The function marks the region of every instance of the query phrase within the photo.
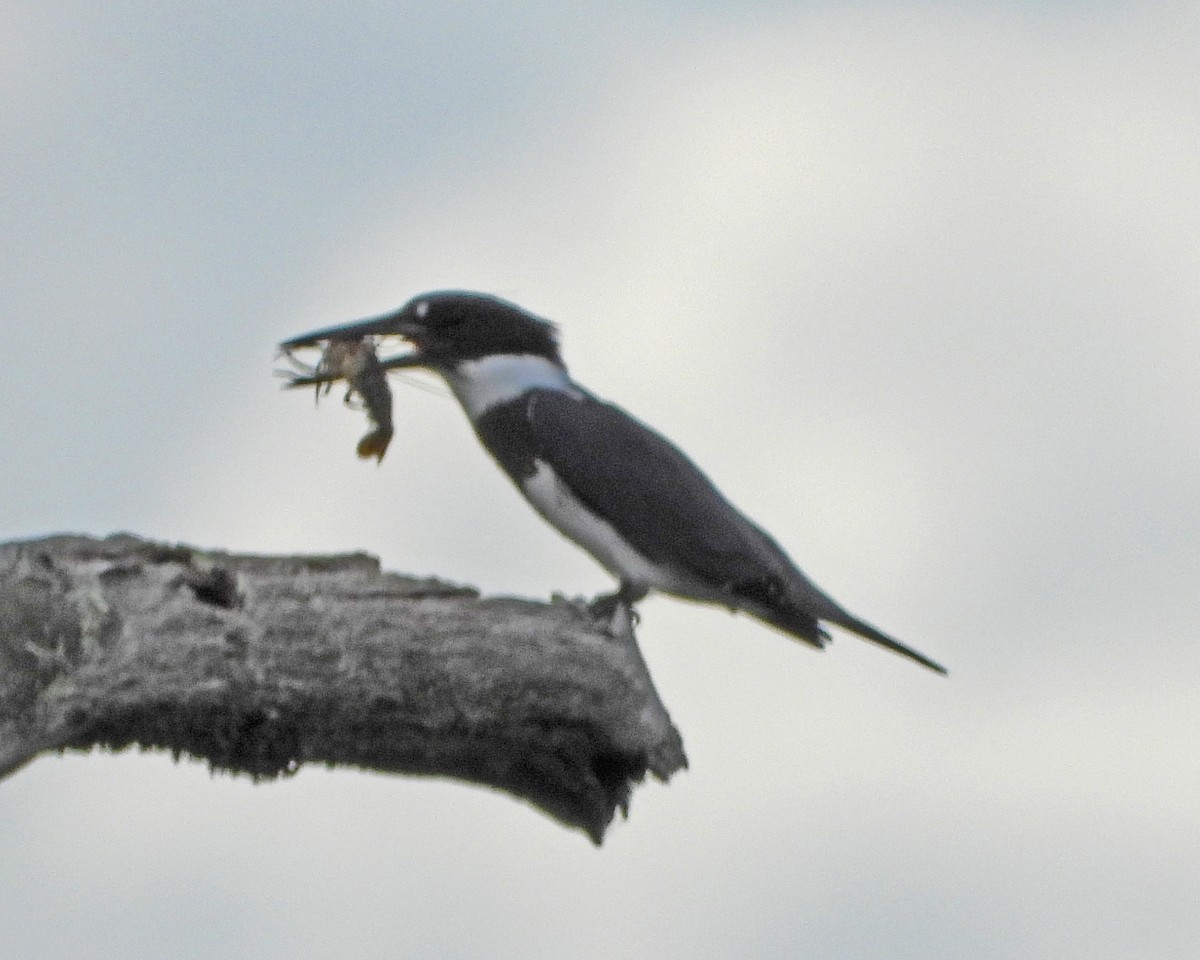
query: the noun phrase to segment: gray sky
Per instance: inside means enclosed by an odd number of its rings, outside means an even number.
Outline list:
[[[158,754],[44,758],[0,787],[0,955],[9,958],[248,957],[779,958],[1185,958],[1200,940],[1199,644],[1200,416],[1200,16],[1194,4],[889,4],[678,3],[38,4],[9,0],[0,41],[0,187],[6,414],[0,424],[0,538],[118,530],[215,547],[261,551],[369,549],[393,568],[536,597],[608,589],[606,574],[537,520],[480,450],[446,391],[395,383],[397,436],[381,469],[353,458],[363,416],[277,390],[272,344],[309,328],[385,311],[424,290],[453,285],[497,292],[561,323],[567,359],[579,380],[671,435],[839,601],[951,667],[946,681],[844,635],[821,656],[747,619],[659,598],[643,604],[642,645],[692,762],[668,787],[646,785],[600,851],[509,798],[457,784],[308,769],[286,782],[255,787]]]

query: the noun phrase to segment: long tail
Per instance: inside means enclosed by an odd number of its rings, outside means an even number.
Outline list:
[[[830,602],[831,611],[823,613],[822,619],[851,631],[863,638],[914,661],[931,670],[946,676],[948,670],[942,665],[887,635],[870,624],[851,615]],[[805,610],[794,607],[788,609],[756,610],[750,611],[757,617],[794,637],[819,648],[823,647],[829,638],[827,633],[821,629],[818,618]]]
[[[945,667],[915,650],[903,644],[879,630],[870,624],[844,612],[842,617],[830,618],[830,621],[876,644],[914,661],[942,675],[946,675],[947,671]]]

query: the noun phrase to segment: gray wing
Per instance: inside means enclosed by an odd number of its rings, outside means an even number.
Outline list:
[[[817,621],[826,619],[943,674],[946,668],[845,611],[807,578],[771,537],[737,510],[690,459],[666,439],[615,406],[585,394],[575,396],[554,390],[531,391],[522,409],[500,406],[482,417],[475,427],[506,471],[518,482],[535,472],[535,459],[545,460],[582,503],[617,530],[648,560],[682,568],[727,592],[730,606],[739,606],[795,637],[821,647],[826,637]]]
[[[553,465],[557,475],[587,507],[622,533],[641,554],[651,560],[680,566],[708,581],[728,588],[733,595],[762,601],[782,591],[784,583],[800,575],[778,544],[734,507],[696,465],[668,440],[615,406],[585,394],[581,399],[555,391],[537,391],[530,397],[525,412],[535,455]]]

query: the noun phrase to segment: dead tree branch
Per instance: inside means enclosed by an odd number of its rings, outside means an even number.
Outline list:
[[[115,535],[104,539],[63,535],[0,545],[0,778],[47,750],[158,748],[206,759],[213,768],[263,779],[291,773],[307,762],[457,778],[510,792],[599,842],[618,808],[626,810],[632,787],[649,772],[664,781],[686,764],[681,741],[651,683],[632,632],[614,637],[570,603],[543,604],[513,599],[480,599],[474,590],[380,571],[378,560],[365,554],[275,557],[227,554]]]

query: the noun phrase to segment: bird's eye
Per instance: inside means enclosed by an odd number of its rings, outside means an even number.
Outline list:
[[[418,318],[423,320],[428,316],[430,308],[430,303],[426,299],[417,303],[415,307],[415,313]]]

